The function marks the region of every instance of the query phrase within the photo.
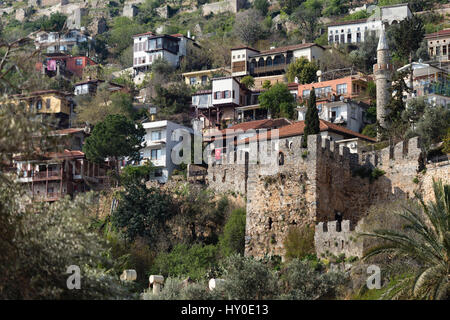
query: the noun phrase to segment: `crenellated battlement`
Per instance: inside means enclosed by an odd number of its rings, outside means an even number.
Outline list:
[[[343,254],[348,258],[352,256],[358,257],[362,257],[364,252],[364,243],[357,235],[357,230],[351,230],[351,220],[344,220],[340,222],[336,221],[320,222],[316,225],[314,239],[317,256],[321,258],[329,257],[333,255],[337,257]]]
[[[291,226],[299,227],[320,221],[316,228],[315,236],[318,255],[331,255],[362,256],[363,244],[356,241],[356,230],[351,230],[366,214],[371,205],[381,202],[407,198],[413,195],[419,185],[412,182],[418,174],[421,152],[418,138],[414,138],[380,150],[362,150],[358,153],[351,153],[349,148],[320,135],[309,135],[307,148],[302,148],[302,136],[287,137],[265,141],[255,141],[245,145],[238,145],[237,151],[221,155],[216,161],[214,153],[208,169],[208,182],[210,187],[218,191],[234,191],[247,195],[246,254],[261,257],[265,255],[284,255],[283,241]],[[379,168],[385,172],[374,179],[371,170],[358,170],[365,168]],[[344,219],[339,228],[336,221],[330,221],[338,211]]]
[[[213,154],[208,159],[208,174],[209,182],[213,188],[217,187],[219,191],[226,189],[242,192],[246,192],[242,179],[248,176],[249,172],[255,175],[275,175],[281,172],[295,168],[298,171],[312,171],[314,167],[327,166],[337,166],[339,170],[351,172],[362,166],[373,168],[378,167],[386,172],[402,170],[412,174],[418,171],[421,151],[418,137],[397,143],[394,147],[389,146],[383,149],[374,151],[362,151],[358,153],[351,153],[349,148],[320,135],[309,135],[308,140],[308,148],[301,148],[303,136],[291,137],[265,141],[256,141],[235,151],[223,152],[217,160]],[[239,174],[239,179],[228,180],[223,178],[227,173]],[[218,178],[220,182],[230,182],[227,184],[214,185]],[[234,181],[238,185],[233,185]]]

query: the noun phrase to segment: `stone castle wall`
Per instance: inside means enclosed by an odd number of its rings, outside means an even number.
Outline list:
[[[267,143],[263,155],[254,160],[250,154],[248,165],[237,165],[232,163],[236,157],[232,154],[222,163],[209,164],[208,177],[210,187],[220,191],[233,190],[247,195],[246,254],[261,257],[265,255],[284,255],[283,241],[289,229],[294,226],[301,226],[321,222],[334,221],[337,213],[352,225],[356,225],[365,214],[370,206],[382,202],[413,197],[415,192],[421,192],[427,199],[432,200],[431,184],[433,178],[440,178],[449,184],[449,163],[427,166],[426,173],[419,173],[421,167],[421,151],[417,137],[385,149],[357,154],[351,154],[348,149],[318,135],[308,136],[308,149],[301,148],[301,137],[294,137],[276,140]],[[361,169],[376,169],[385,171],[383,175],[375,179],[361,173]],[[354,248],[347,248],[340,253],[351,253]],[[252,150],[263,150],[261,145]],[[414,183],[415,178],[419,178],[420,183]],[[284,161],[279,162],[281,154]],[[358,244],[354,244],[358,252]],[[335,251],[339,253],[339,246]]]
[[[328,223],[320,222],[316,225],[314,240],[317,257],[324,258],[333,255],[337,257],[344,253],[346,257],[362,257],[364,253],[363,241],[359,238],[357,238],[357,233],[360,231],[357,226],[352,230],[350,220],[343,220],[339,229],[337,221],[329,221]]]
[[[206,16],[212,13],[215,14],[229,11],[235,13],[237,13],[244,6],[245,2],[245,0],[225,0],[223,1],[215,2],[202,5],[201,9],[202,7],[203,16]]]

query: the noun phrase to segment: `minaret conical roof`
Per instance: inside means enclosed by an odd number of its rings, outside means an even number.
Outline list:
[[[383,25],[381,29],[378,45],[377,50],[387,50],[389,49],[388,45],[385,30]]]

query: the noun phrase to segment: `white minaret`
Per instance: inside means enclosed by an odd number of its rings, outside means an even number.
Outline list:
[[[384,128],[388,125],[385,120],[385,116],[387,115],[386,107],[389,102],[391,94],[390,94],[389,90],[391,86],[391,77],[393,68],[390,62],[390,54],[385,32],[383,25],[380,34],[379,41],[377,49],[377,63],[373,67],[376,83],[376,100],[377,116],[377,120],[380,126]],[[378,133],[377,138],[380,139],[380,133]]]

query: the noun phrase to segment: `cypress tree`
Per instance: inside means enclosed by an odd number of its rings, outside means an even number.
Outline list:
[[[320,126],[319,119],[318,110],[316,106],[316,99],[315,90],[313,86],[308,101],[306,114],[305,119],[304,138],[302,144],[303,147],[307,147],[307,135],[318,134],[320,131]]]

